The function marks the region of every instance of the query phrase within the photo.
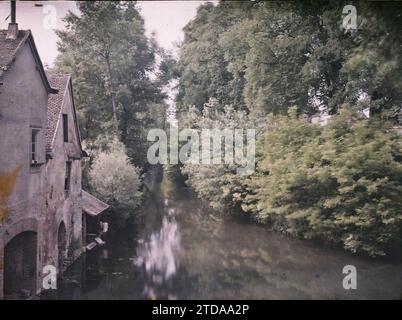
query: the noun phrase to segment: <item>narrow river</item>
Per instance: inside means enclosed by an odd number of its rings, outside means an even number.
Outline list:
[[[123,235],[89,252],[81,258],[69,269],[57,292],[44,295],[45,299],[386,299],[402,299],[402,262],[398,260],[357,257],[342,250],[307,241],[291,239],[269,231],[265,228],[229,214],[216,213],[193,195],[187,188],[178,186],[165,179],[162,183],[155,183],[150,186],[150,195],[144,206],[145,220],[139,231]],[[342,270],[345,265],[354,265],[357,270],[357,290],[345,290],[342,285],[343,276]]]

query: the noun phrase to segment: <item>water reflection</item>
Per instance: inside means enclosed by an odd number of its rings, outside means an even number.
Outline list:
[[[157,292],[167,288],[170,280],[177,273],[178,263],[177,254],[181,248],[181,240],[177,221],[176,221],[174,208],[169,208],[167,215],[162,218],[162,224],[160,230],[151,234],[150,239],[142,239],[138,240],[137,254],[133,264],[144,269],[146,277],[146,283],[144,289],[144,296],[151,298],[156,298],[161,294]]]

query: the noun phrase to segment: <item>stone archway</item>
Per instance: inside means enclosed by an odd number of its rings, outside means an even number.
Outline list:
[[[58,249],[58,267],[59,275],[62,275],[63,272],[65,267],[67,254],[67,237],[66,228],[64,222],[62,221],[59,226],[58,231],[57,245]]]
[[[36,293],[37,255],[37,233],[33,231],[25,231],[18,234],[11,239],[4,248],[4,295],[12,297],[25,297]]]

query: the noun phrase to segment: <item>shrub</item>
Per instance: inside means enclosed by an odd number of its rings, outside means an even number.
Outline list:
[[[279,129],[267,133],[260,148],[263,155],[258,165],[258,174],[249,179],[248,184],[255,194],[247,195],[244,209],[253,212],[260,220],[271,224],[276,228],[290,234],[307,238],[321,238],[342,243],[345,248],[353,252],[365,252],[373,256],[385,254],[384,249],[390,241],[399,239],[402,228],[402,165],[401,160],[402,150],[400,137],[388,131],[385,124],[376,119],[360,119],[347,109],[342,109],[339,115],[334,116],[327,126],[321,127],[307,122],[292,110],[288,116],[278,118]]]
[[[95,153],[93,162],[89,174],[89,182],[91,186],[100,197],[104,201],[111,205],[114,210],[121,218],[126,219],[133,215],[134,211],[140,203],[142,194],[139,190],[142,183],[139,169],[131,164],[125,150],[125,146],[114,137],[109,143],[104,144],[103,148]]]

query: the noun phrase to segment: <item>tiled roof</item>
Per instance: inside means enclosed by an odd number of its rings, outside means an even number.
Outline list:
[[[109,208],[109,205],[108,205],[90,194],[87,192],[83,190],[82,193],[82,205],[83,211],[90,215],[91,216],[95,216],[101,213]]]
[[[6,39],[7,34],[7,30],[0,30],[0,75],[9,68],[13,61],[18,51],[20,44],[24,42],[28,38],[30,31],[26,30],[20,30],[18,33],[18,37],[14,40],[10,39]]]
[[[68,87],[70,76],[66,74],[58,74],[56,75],[47,75],[51,86],[52,87],[60,91],[56,94],[49,94],[48,98],[47,113],[46,143],[46,149],[48,150],[52,148],[53,141],[56,131],[58,122],[60,118],[63,102],[64,96],[66,91]]]
[[[19,30],[18,35],[16,39],[7,39],[8,30],[0,30],[0,77],[2,77],[5,72],[10,69],[11,65],[13,64],[18,53],[20,48],[22,48],[25,43],[28,42],[30,47],[37,66],[42,80],[45,86],[48,93],[57,93],[57,90],[51,87],[47,78],[40,58],[31,32],[30,30]]]

